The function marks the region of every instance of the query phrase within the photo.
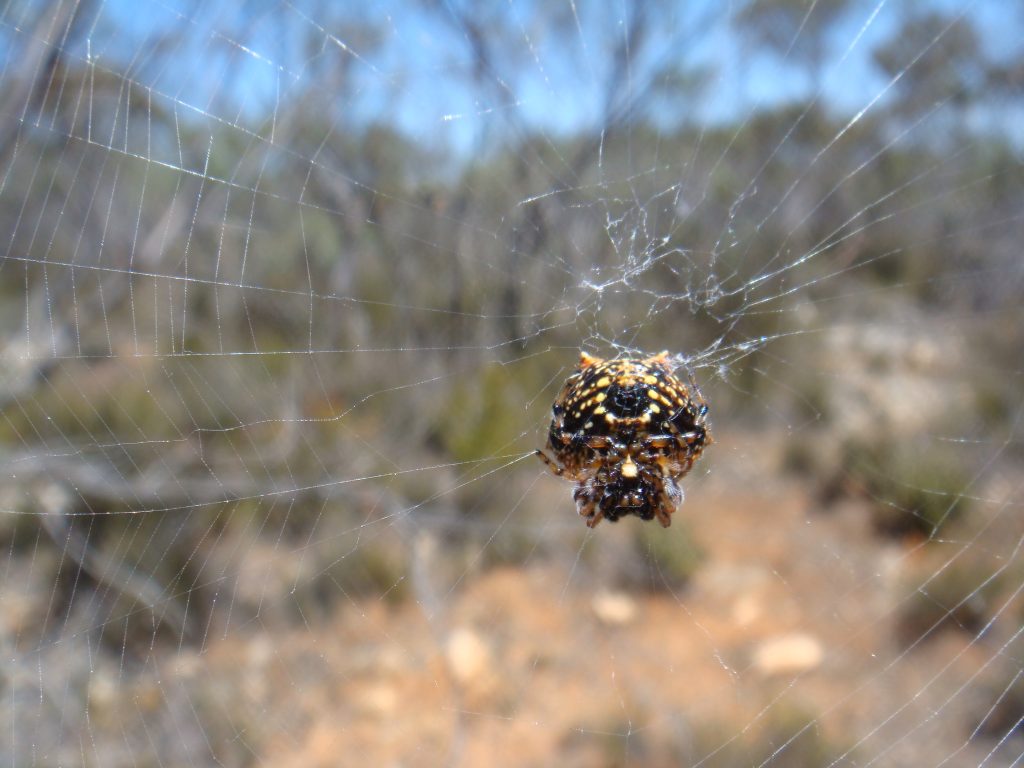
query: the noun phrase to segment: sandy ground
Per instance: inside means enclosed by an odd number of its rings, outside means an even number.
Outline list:
[[[744,462],[719,462],[716,472],[691,485],[685,510],[706,557],[685,587],[628,591],[581,579],[571,563],[556,565],[541,559],[474,572],[440,602],[444,610],[430,615],[421,603],[352,599],[330,618],[283,636],[241,632],[216,641],[190,663],[186,652],[166,663],[166,676],[214,674],[225,681],[232,707],[242,707],[258,730],[245,733],[254,762],[279,766],[404,765],[518,766],[569,765],[761,765],[865,765],[977,765],[997,742],[969,739],[986,679],[997,674],[991,647],[971,632],[941,629],[908,650],[898,643],[895,628],[917,560],[929,555],[920,542],[884,540],[871,530],[864,502],[843,502],[825,514],[798,480],[783,477],[765,460],[760,465],[726,440],[715,449]],[[594,536],[629,537],[629,520],[597,529]],[[565,487],[552,479],[540,492],[564,495]],[[764,481],[756,488],[736,480],[753,472]]]
[[[257,538],[237,551],[242,563],[220,592],[214,618],[200,640],[182,641],[138,628],[130,636],[118,620],[97,624],[93,594],[84,583],[52,640],[15,652],[11,682],[2,700],[3,743],[26,765],[154,766],[263,765],[302,768],[337,766],[839,766],[1007,766],[1024,750],[1024,737],[1012,725],[1024,713],[1021,694],[1007,685],[1019,668],[1021,603],[1000,599],[980,607],[992,625],[905,628],[910,608],[950,599],[928,580],[974,557],[968,579],[981,579],[1020,561],[1008,553],[1024,533],[1024,522],[996,503],[992,519],[1002,525],[929,543],[881,537],[872,527],[868,499],[845,498],[824,509],[815,488],[779,469],[780,448],[750,436],[719,436],[708,471],[688,480],[686,501],[670,529],[652,529],[673,547],[695,540],[703,556],[687,582],[661,578],[655,559],[635,549],[640,520],[603,524],[591,533],[574,517],[568,485],[541,472],[524,480],[524,514],[565,516],[503,561],[486,557],[502,547],[474,536],[463,543],[472,556],[455,562],[456,545],[430,539],[428,527],[407,527],[413,563],[393,588],[350,592],[343,581],[327,581],[315,616],[292,590],[295,550]],[[13,637],[30,639],[36,613],[55,592],[46,549],[24,554],[39,584],[6,592],[4,620]],[[483,528],[492,536],[534,531],[532,522],[512,518]],[[646,581],[622,580],[622,558],[628,553],[650,572]],[[339,545],[327,535],[316,544],[335,562]],[[374,543],[364,538],[351,551],[364,555]],[[1009,593],[1021,580],[1015,572],[1004,582]],[[287,569],[275,583],[269,563]]]

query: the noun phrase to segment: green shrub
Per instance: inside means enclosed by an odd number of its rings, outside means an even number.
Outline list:
[[[872,518],[875,528],[882,533],[894,536],[904,536],[916,533],[932,537],[943,527],[965,514],[969,505],[964,493],[971,477],[971,470],[953,446],[899,442],[893,443],[880,438],[873,443],[853,442],[845,446],[838,475],[832,485],[872,500]]]

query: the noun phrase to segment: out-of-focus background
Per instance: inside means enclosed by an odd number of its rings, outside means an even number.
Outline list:
[[[1023,450],[1024,9],[1012,2],[772,0],[719,2],[193,2],[182,0],[9,0],[0,12],[0,752],[14,766],[938,766],[1020,766],[1024,753]],[[707,399],[715,441],[685,482],[686,499],[668,530],[630,518],[588,531],[576,514],[569,483],[550,476],[530,452],[542,444],[553,398],[582,350],[601,356],[668,352]]]

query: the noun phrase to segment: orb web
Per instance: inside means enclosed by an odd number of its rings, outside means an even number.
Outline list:
[[[14,2],[0,9],[0,516],[0,640],[5,656],[0,751],[19,765],[329,765],[355,753],[376,764],[910,765],[1001,766],[1022,763],[1021,352],[1021,287],[1020,13],[999,3],[812,2],[545,4],[387,3],[359,12],[330,3]],[[589,532],[578,520],[569,490],[530,458],[543,443],[553,398],[583,351],[603,357],[651,355],[665,349],[707,399],[716,441],[686,479],[686,500],[667,529],[631,518]]]

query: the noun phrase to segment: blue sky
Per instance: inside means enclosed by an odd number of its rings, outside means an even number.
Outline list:
[[[421,4],[384,0],[371,5],[348,3],[197,3],[168,0],[108,0],[84,37],[93,60],[113,71],[125,73],[186,105],[228,120],[263,120],[276,104],[287,110],[290,87],[329,87],[328,74],[345,70],[346,89],[323,92],[323,109],[336,111],[340,122],[376,120],[394,125],[424,144],[466,149],[482,136],[515,122],[533,130],[564,134],[600,124],[611,56],[624,28],[623,4],[575,4],[581,15],[574,17],[570,5],[543,6],[536,0],[480,5],[509,34],[494,73],[473,82],[469,41],[444,4],[426,11]],[[820,76],[776,56],[754,52],[733,30],[720,2],[700,3],[681,3],[659,20],[632,65],[632,83],[643,81],[655,66],[701,67],[706,81],[698,99],[689,103],[662,101],[654,112],[668,122],[683,117],[700,121],[727,121],[748,115],[753,109],[808,97],[821,82],[824,103],[834,111],[853,113],[870,103],[886,84],[871,62],[870,50],[893,35],[908,7],[966,14],[977,26],[992,57],[1019,54],[1023,37],[1021,12],[1000,1],[856,2],[830,33],[828,59]],[[181,42],[159,62],[147,46],[155,33],[168,30],[179,32]]]

